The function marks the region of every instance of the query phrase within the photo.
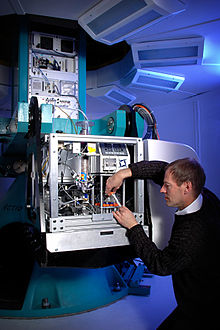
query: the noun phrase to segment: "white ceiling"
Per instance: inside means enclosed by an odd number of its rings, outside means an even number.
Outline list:
[[[147,103],[151,108],[163,104],[167,104],[211,90],[220,86],[220,0],[183,0],[188,4],[184,12],[169,17],[158,23],[153,25],[126,39],[127,43],[148,41],[197,36],[202,36],[205,38],[204,55],[202,65],[196,66],[163,67],[161,71],[165,73],[178,74],[185,77],[185,81],[179,91],[168,93],[126,88],[126,90],[137,96],[137,101]],[[14,0],[1,0],[0,15],[17,14],[30,14],[77,20],[79,16],[99,1],[93,0],[82,0],[78,1],[72,0]],[[101,107],[103,103],[88,96],[88,105],[92,106]],[[106,106],[109,110],[112,106]],[[155,71],[159,71],[158,67]],[[101,112],[103,113],[103,106]]]

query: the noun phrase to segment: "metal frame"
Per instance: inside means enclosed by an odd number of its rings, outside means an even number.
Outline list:
[[[50,153],[49,166],[50,206],[50,216],[46,216],[43,223],[41,223],[41,228],[48,228],[48,223],[51,230],[46,232],[46,246],[49,252],[60,252],[109,247],[129,245],[125,228],[119,225],[112,215],[112,213],[107,213],[82,216],[59,216],[58,211],[58,144],[64,142],[103,143],[122,143],[134,147],[134,162],[143,160],[143,142],[141,138],[121,137],[115,137],[83,135],[59,134],[53,133],[45,137],[49,145],[49,155]],[[144,224],[144,185],[143,180],[135,180],[134,187],[134,213],[137,219],[140,223]],[[101,174],[101,189],[104,189]],[[109,176],[114,173],[107,173],[102,176]],[[125,182],[122,189],[125,193]],[[143,227],[145,228],[147,232],[147,227]]]

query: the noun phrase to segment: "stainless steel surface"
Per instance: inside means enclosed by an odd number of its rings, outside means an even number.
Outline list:
[[[128,245],[129,243],[127,238],[125,234],[125,230],[116,224],[105,225],[98,227],[90,225],[86,228],[79,228],[74,231],[70,232],[60,233],[48,233],[46,237],[47,249],[51,252],[60,252],[78,250],[99,248],[103,248],[107,247]]]
[[[54,134],[50,136],[49,153],[49,169],[50,167],[49,174],[50,195],[50,213],[52,218],[57,217],[58,217],[58,186],[57,182],[58,178],[58,165],[57,161],[58,157],[58,141],[55,134],[54,136]]]
[[[82,135],[60,134],[53,133],[46,136],[43,153],[42,168],[44,172],[44,196],[45,220],[41,220],[46,228],[46,241],[47,249],[51,252],[60,252],[128,245],[129,243],[126,234],[126,229],[119,225],[111,213],[123,204],[125,205],[127,200],[126,180],[117,192],[117,197],[105,195],[105,185],[106,179],[120,169],[127,168],[131,161],[129,150],[131,148],[134,155],[133,161],[139,161],[143,159],[143,141],[139,138],[132,138]],[[144,225],[144,186],[142,180],[136,180],[134,184],[132,200],[134,210],[137,220]],[[47,157],[49,157],[49,166],[45,167]]]
[[[135,201],[135,207],[136,211],[143,214],[145,206],[144,205],[145,202],[144,197],[144,181],[142,180],[135,180],[134,185],[134,195],[136,196]],[[139,138],[135,147],[134,162],[142,161],[144,158],[144,147],[143,140]]]

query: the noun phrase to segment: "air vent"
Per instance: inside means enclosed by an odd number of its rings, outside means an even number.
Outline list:
[[[87,94],[94,97],[98,97],[98,98],[103,100],[104,101],[118,106],[119,105],[126,104],[128,105],[133,102],[136,98],[136,97],[118,87],[113,85],[108,85],[110,86],[101,87],[87,90]]]
[[[184,77],[157,72],[150,71],[138,69],[135,69],[127,75],[122,79],[121,80],[121,84],[125,86],[143,89],[155,90],[160,91],[168,92],[176,90],[178,90],[184,81],[185,79]]]
[[[151,41],[152,42],[135,43],[131,45],[133,58],[134,63],[136,68],[145,69],[143,68],[155,67],[187,65],[197,65],[201,64],[203,55],[204,41],[204,37],[194,38],[173,40]]]
[[[119,42],[148,26],[155,23],[171,14],[180,12],[185,10],[185,5],[182,0],[105,0],[100,1],[100,2],[85,13],[79,18],[78,22],[87,33],[94,39],[110,45]]]

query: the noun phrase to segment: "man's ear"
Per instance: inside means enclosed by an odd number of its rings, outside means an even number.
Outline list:
[[[192,185],[191,181],[187,181],[185,182],[184,183],[184,194],[186,194],[192,191]]]

